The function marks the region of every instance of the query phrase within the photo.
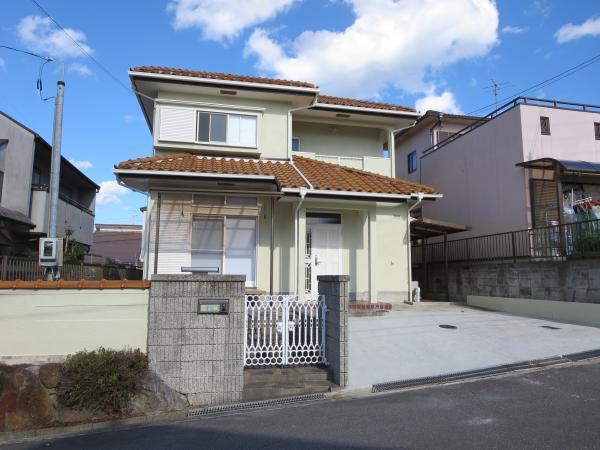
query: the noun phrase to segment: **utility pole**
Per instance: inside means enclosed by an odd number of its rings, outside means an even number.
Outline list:
[[[65,84],[64,79],[64,62],[61,62],[61,77],[57,84],[57,91],[55,99],[52,147],[51,174],[50,183],[50,214],[48,238],[57,238],[57,217],[59,197],[60,181],[61,155],[64,91]],[[59,265],[48,267],[47,276],[49,280],[60,278]]]

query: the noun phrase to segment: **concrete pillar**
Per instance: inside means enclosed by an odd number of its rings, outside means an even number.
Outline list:
[[[324,296],[325,303],[327,307],[325,342],[325,347],[326,357],[329,364],[329,369],[332,380],[341,387],[348,386],[348,316],[349,298],[348,291],[349,275],[329,275],[327,276],[318,276],[318,288],[319,294]]]
[[[203,405],[229,403],[241,401],[243,385],[244,353],[245,276],[235,275],[173,275],[159,274],[152,277],[149,299],[148,335],[148,354],[151,370],[155,371],[169,386],[186,396],[191,405]],[[222,300],[228,302],[228,312],[221,314],[200,314],[199,299]]]

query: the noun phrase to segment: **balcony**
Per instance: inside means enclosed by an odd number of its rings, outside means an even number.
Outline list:
[[[293,153],[304,157],[316,159],[321,161],[353,168],[367,171],[390,177],[392,177],[392,164],[390,158],[365,156],[361,157],[338,156],[330,155],[323,155],[307,152],[295,152]]]
[[[57,235],[62,238],[66,228],[73,230],[73,234],[72,238],[78,242],[85,245],[91,245],[93,236],[94,224],[94,213],[84,206],[60,194],[59,199],[57,217]],[[31,207],[31,219],[36,225],[35,232],[48,233],[49,208],[50,198],[47,188],[37,187],[32,188]]]

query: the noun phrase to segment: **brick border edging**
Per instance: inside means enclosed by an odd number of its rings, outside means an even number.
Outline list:
[[[44,280],[26,281],[21,280],[9,281],[0,281],[0,290],[45,290],[76,289],[80,290],[91,289],[148,289],[151,284],[150,280],[125,280],[87,280],[67,281],[63,280],[51,281]]]

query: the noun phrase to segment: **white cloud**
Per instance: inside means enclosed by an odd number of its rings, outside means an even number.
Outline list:
[[[121,202],[121,198],[130,192],[126,187],[119,185],[116,180],[112,180],[108,181],[103,181],[99,183],[100,189],[96,197],[96,203],[99,205],[113,204]]]
[[[452,2],[443,2],[435,0],[405,0],[401,2],[374,0],[344,0],[352,7],[355,17],[354,22],[343,31],[320,30],[303,32],[286,48],[276,41],[263,29],[255,29],[246,46],[245,56],[257,56],[257,66],[265,72],[284,78],[311,81],[319,85],[323,92],[341,95],[377,97],[384,88],[392,86],[411,92],[427,92],[431,85],[424,80],[432,71],[461,60],[485,55],[497,42],[498,12],[494,0],[456,0]]]
[[[124,116],[123,114],[123,120],[126,124],[130,124],[136,122],[139,118],[138,116],[129,114],[125,114]]]
[[[82,76],[89,76],[93,75],[91,70],[87,65],[75,62],[74,62],[67,65],[67,71],[70,72],[75,73]]]
[[[236,38],[244,29],[264,22],[272,18],[292,5],[297,0],[173,0],[167,5],[167,10],[174,13],[172,25],[176,30],[192,28],[197,28],[201,29],[203,39],[219,41]]]
[[[453,114],[458,114],[463,113],[457,103],[453,93],[447,90],[438,96],[433,92],[417,100],[414,108],[423,113],[429,110],[433,110]]]
[[[33,51],[60,58],[75,57],[83,56],[82,52],[64,32],[56,27],[49,18],[38,16],[26,16],[17,24],[17,31],[21,42]],[[81,31],[65,27],[65,31],[84,49],[89,53],[93,53],[93,49],[85,43],[86,39],[86,35]]]
[[[529,28],[525,27],[513,26],[507,25],[502,28],[502,33],[509,34],[521,34],[529,30],[527,29]]]
[[[581,24],[577,25],[570,23],[563,25],[554,35],[558,43],[562,44],[567,42],[587,36],[600,36],[600,16],[595,18],[590,18]]]
[[[84,161],[68,159],[68,160],[76,167],[81,170],[87,170],[93,167],[93,165],[90,161],[82,160]]]
[[[4,59],[2,58],[0,58],[0,70],[2,71],[6,71],[6,64]]]
[[[545,20],[550,14],[550,7],[548,4],[547,0],[535,0],[525,9],[524,14],[530,16],[539,17]]]

